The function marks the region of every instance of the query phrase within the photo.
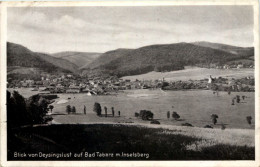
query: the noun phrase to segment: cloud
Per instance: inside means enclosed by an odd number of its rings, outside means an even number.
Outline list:
[[[59,20],[53,22],[57,22],[60,26],[64,26],[68,27],[66,26],[70,27],[73,26],[73,28],[80,28],[78,29],[85,27],[86,25],[85,21],[82,20],[77,18],[74,18],[68,15],[64,15],[66,16],[62,16]]]
[[[241,46],[252,46],[253,42],[253,32],[252,9],[249,7],[222,6],[188,7],[164,7],[159,7],[70,7],[64,7],[54,8],[50,7],[34,8],[8,8],[8,41],[15,42],[21,44],[35,51],[45,52],[74,51],[82,51],[103,52],[119,48],[136,48],[152,44],[184,42],[205,41],[224,43]]]

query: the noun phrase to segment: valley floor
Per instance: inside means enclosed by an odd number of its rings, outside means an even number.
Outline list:
[[[212,91],[206,90],[173,91],[151,90],[129,90],[118,94],[117,96],[89,96],[85,94],[58,94],[59,98],[53,104],[54,107],[53,112],[53,117],[55,122],[64,124],[82,124],[100,122],[125,123],[139,123],[150,124],[150,121],[145,121],[135,117],[135,112],[139,112],[141,110],[151,110],[154,114],[154,119],[158,120],[161,124],[168,125],[176,125],[180,126],[184,123],[189,123],[197,127],[204,127],[205,125],[209,125],[215,128],[220,128],[223,123],[227,129],[233,128],[238,129],[254,129],[254,113],[255,107],[254,92],[233,92],[229,96],[227,92],[219,92],[218,96],[213,94]],[[102,117],[98,117],[93,111],[94,102],[100,103],[102,108]],[[237,95],[244,95],[247,97],[239,103],[231,106],[232,98]],[[172,118],[167,119],[167,110],[172,114],[173,111],[177,112],[180,116],[180,120],[177,121]],[[68,115],[66,112],[66,105],[76,106],[76,114],[72,114]],[[211,114],[218,114],[217,125],[213,125],[211,118]],[[253,120],[252,125],[247,124],[246,116],[252,116]],[[108,107],[108,117],[105,117],[104,106]],[[111,107],[114,107],[115,111],[115,117],[112,117]],[[86,115],[83,114],[84,104],[86,107]],[[120,111],[120,116],[119,118],[118,111]]]

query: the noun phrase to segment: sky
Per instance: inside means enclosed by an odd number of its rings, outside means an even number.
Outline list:
[[[155,44],[166,44],[182,42],[186,42],[207,41],[245,47],[253,46],[254,37],[253,32],[253,6],[135,6],[115,7],[110,7],[9,7],[7,10],[7,41],[20,44],[34,51],[40,52],[51,53],[66,51],[99,52],[100,53],[120,48],[138,48],[144,46]]]

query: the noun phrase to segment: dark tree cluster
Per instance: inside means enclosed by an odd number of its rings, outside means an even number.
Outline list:
[[[31,124],[39,124],[46,123],[49,119],[48,120],[45,116],[48,111],[48,106],[50,103],[50,101],[38,95],[31,96],[30,98],[26,99],[16,91],[15,91],[11,94],[8,90],[7,92],[7,125],[10,127],[14,127]]]
[[[148,120],[153,119],[154,114],[150,111],[148,110],[140,110],[139,116],[143,119],[141,120]]]
[[[66,111],[68,114],[72,114],[70,113],[75,114],[76,113],[76,109],[75,106],[73,106],[67,105],[66,107]]]

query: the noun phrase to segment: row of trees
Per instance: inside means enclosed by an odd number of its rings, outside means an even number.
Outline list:
[[[138,114],[136,111],[135,116],[135,117],[139,117],[143,119],[141,120],[152,120],[154,116],[154,114],[149,110],[140,110],[140,111]],[[100,104],[96,102],[94,105],[93,111],[99,116],[101,116],[102,110],[102,108]],[[217,119],[220,117],[216,114],[212,114],[211,117],[210,117],[213,124],[216,125],[217,121]],[[177,112],[173,111],[172,116],[175,120],[179,120],[180,119],[180,115]],[[249,125],[251,125],[252,121],[252,117],[251,116],[247,116],[246,119]],[[167,113],[167,117],[169,120],[170,116],[170,111],[168,111]],[[105,110],[105,114],[107,117],[107,108],[105,105],[104,110]],[[111,108],[112,112],[113,117],[114,115],[114,107]],[[72,109],[72,111],[74,107],[75,108],[73,105]],[[120,112],[119,110],[119,114],[120,116]],[[70,106],[69,107],[70,109]]]
[[[101,114],[102,112],[102,108],[100,104],[100,103],[95,102],[94,104],[93,111],[94,112],[99,116],[103,115]],[[104,106],[105,116],[106,118],[108,115],[107,110],[108,112],[108,110],[106,106]],[[111,107],[112,115],[114,118],[115,112],[114,107]],[[119,110],[118,112],[118,116],[120,116],[121,112]]]
[[[76,113],[76,109],[75,106],[72,106],[72,108],[69,104],[68,106],[67,104],[66,109],[67,114],[72,114],[70,113],[75,114]]]

